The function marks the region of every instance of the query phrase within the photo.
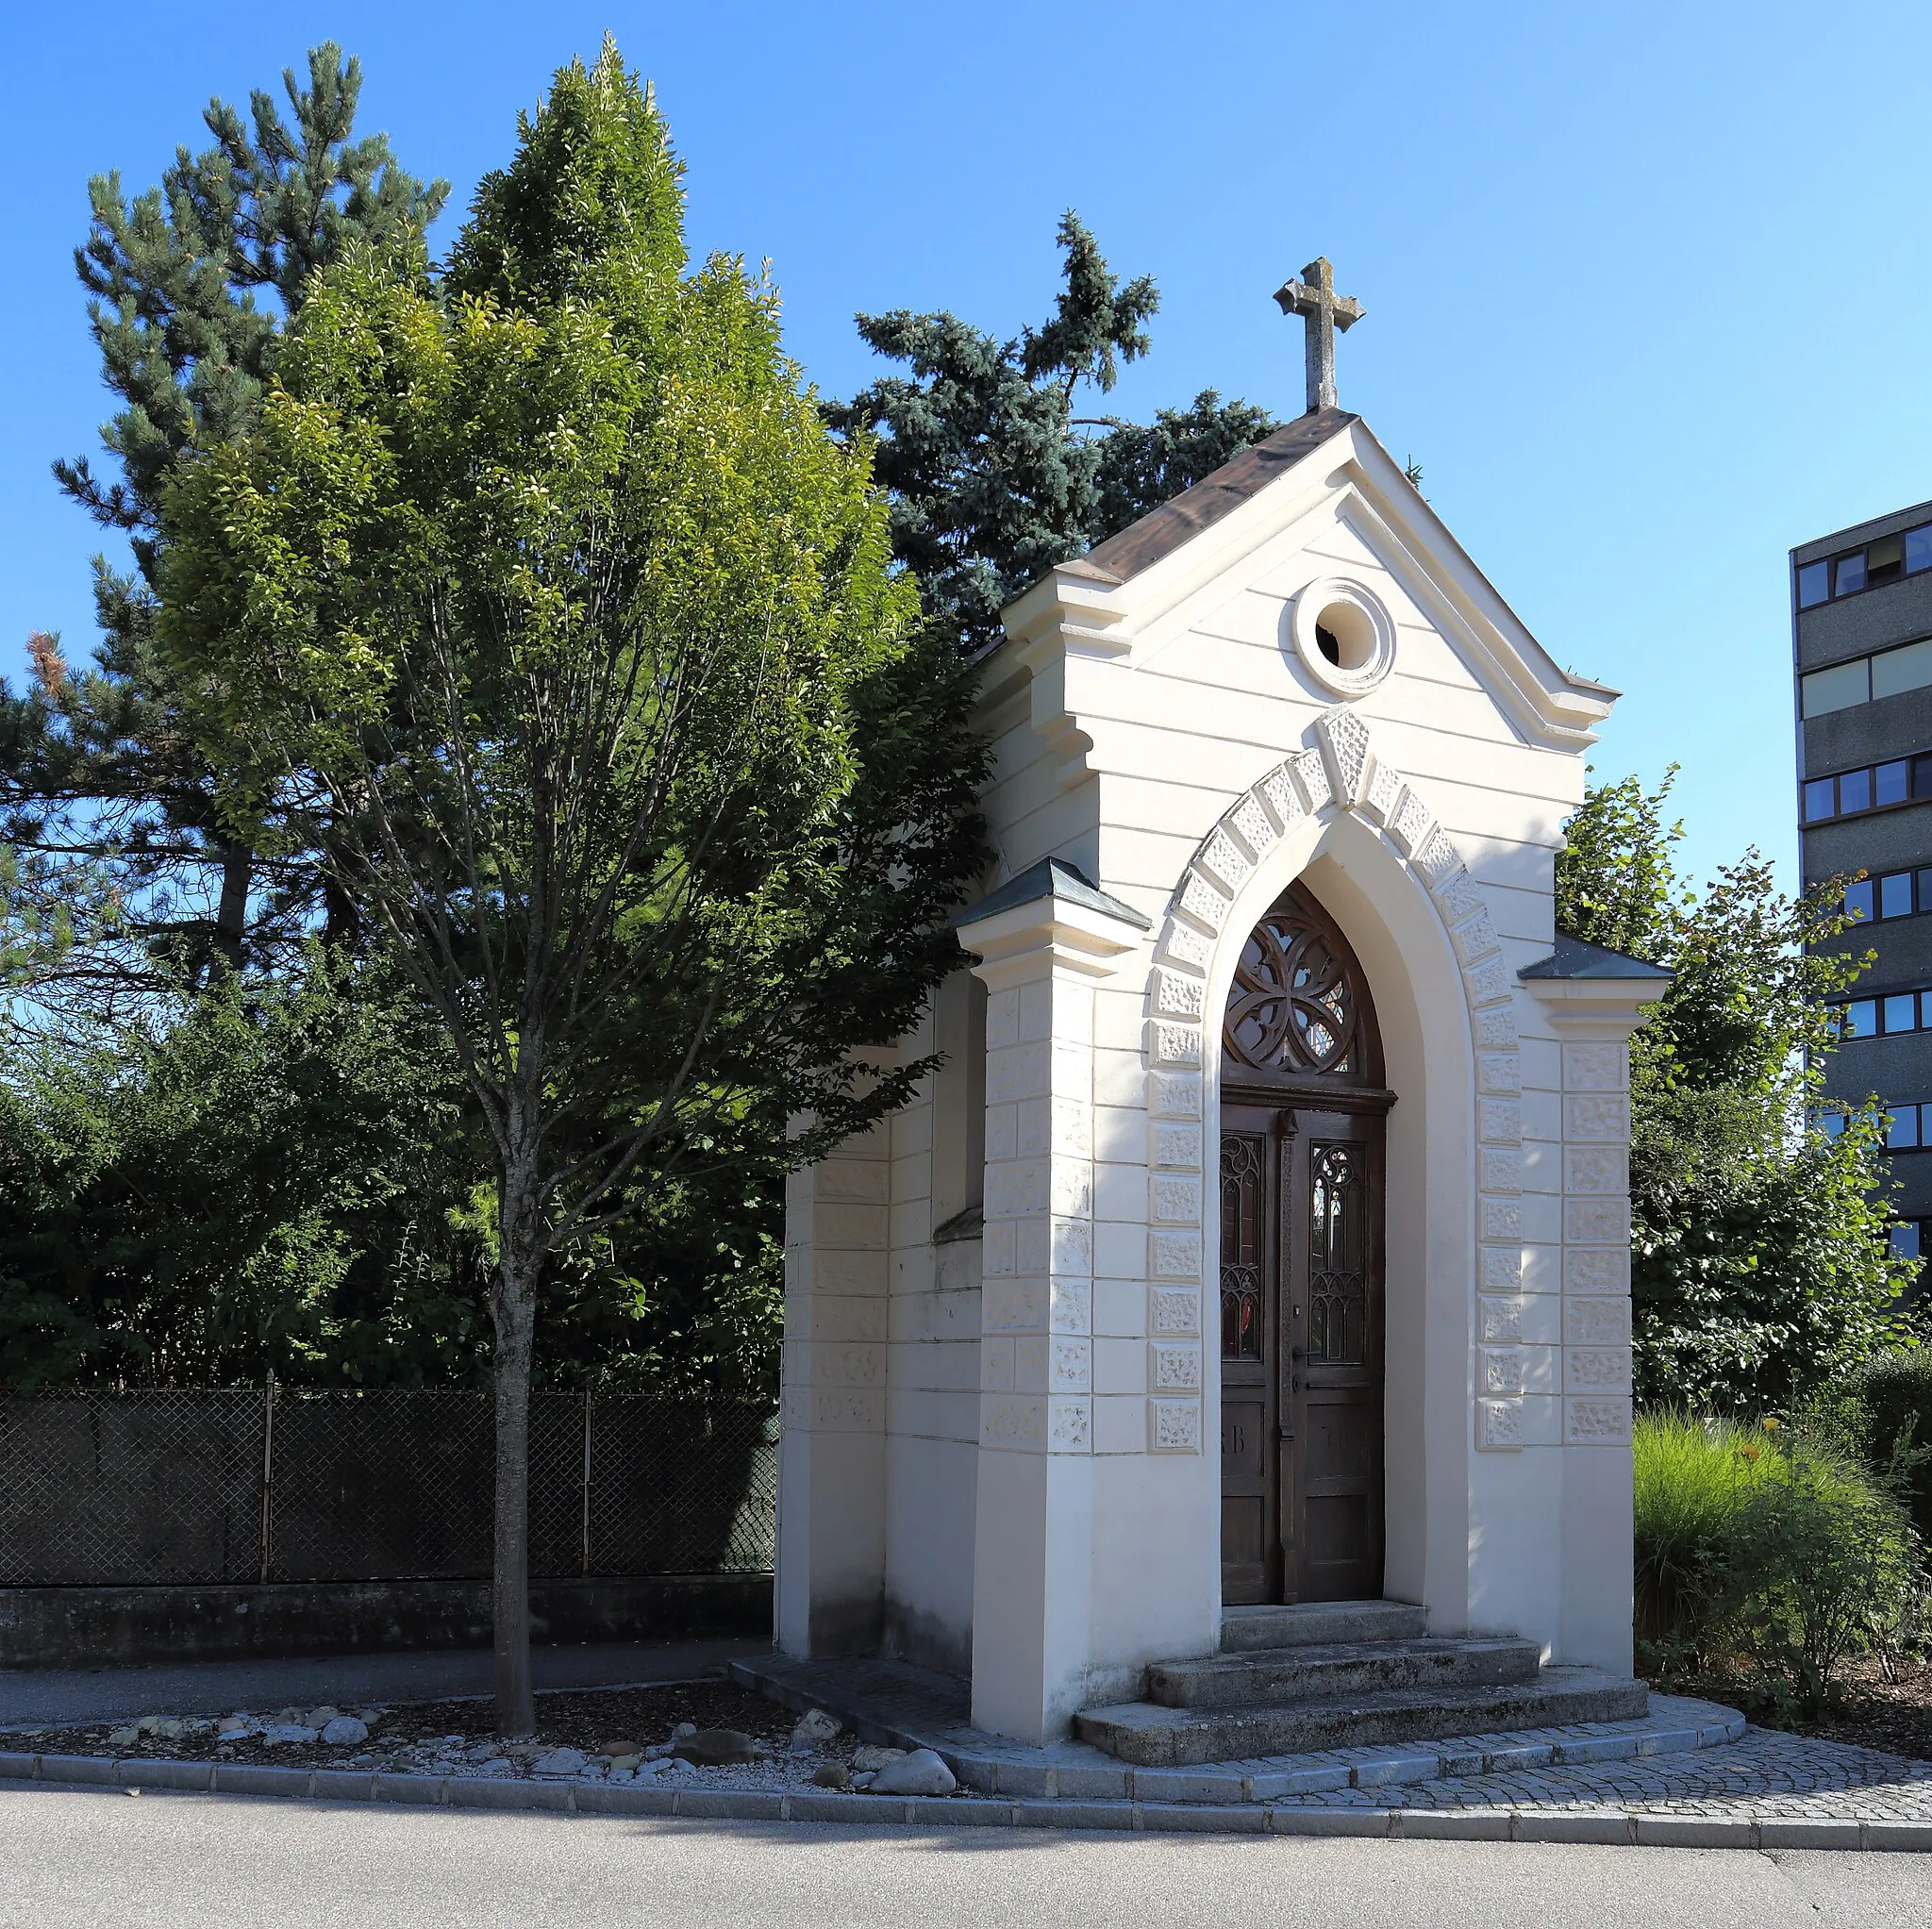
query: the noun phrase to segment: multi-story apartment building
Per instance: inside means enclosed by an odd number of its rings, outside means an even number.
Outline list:
[[[1841,873],[1866,873],[1846,893],[1862,923],[1840,942],[1877,954],[1844,1012],[1844,1041],[1828,1065],[1829,1093],[1852,1106],[1876,1092],[1890,1109],[1890,1147],[1902,1222],[1894,1236],[1901,1250],[1932,1257],[1932,503],[1924,503],[1798,545],[1791,553],[1801,864],[1807,885]]]

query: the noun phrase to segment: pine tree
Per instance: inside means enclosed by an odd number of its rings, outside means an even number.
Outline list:
[[[1121,365],[1146,356],[1152,342],[1145,324],[1158,309],[1158,290],[1145,274],[1121,286],[1078,216],[1069,210],[1058,226],[1065,282],[1049,321],[1003,342],[949,313],[858,315],[858,333],[879,355],[910,365],[910,376],[886,375],[824,412],[837,431],[877,435],[876,474],[890,493],[894,557],[916,577],[926,605],[974,652],[999,638],[998,610],[1055,564],[1079,554],[1187,488],[1279,425],[1260,408],[1204,390],[1186,410],[1160,410],[1152,427],[1073,412],[1083,384],[1104,395],[1115,388]]]
[[[100,475],[87,456],[53,465],[62,491],[131,547],[131,568],[95,557],[95,607],[103,637],[91,670],[70,667],[55,636],[36,639],[32,681],[19,693],[0,685],[0,957],[43,1004],[100,1009],[182,973],[195,981],[295,940],[313,919],[324,882],[308,853],[285,853],[271,866],[217,817],[213,778],[180,723],[177,690],[153,641],[160,491],[185,449],[228,444],[255,423],[286,333],[315,272],[352,243],[422,231],[441,208],[448,184],[423,185],[399,169],[382,134],[353,138],[362,71],[332,41],[309,51],[307,86],[285,71],[288,116],[266,91],[253,93],[248,115],[215,98],[203,116],[213,144],[198,154],[181,146],[159,184],[129,201],[116,172],[91,179],[92,234],[75,257],[106,382],[122,405],[101,431],[112,473]]]

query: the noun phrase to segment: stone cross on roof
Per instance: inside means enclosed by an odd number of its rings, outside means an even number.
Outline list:
[[[1337,407],[1334,331],[1346,329],[1363,317],[1365,310],[1356,299],[1335,295],[1331,265],[1325,258],[1319,258],[1302,270],[1303,280],[1287,282],[1274,295],[1284,314],[1303,316],[1306,325],[1307,412]]]

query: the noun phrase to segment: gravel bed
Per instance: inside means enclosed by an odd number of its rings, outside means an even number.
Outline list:
[[[134,1723],[29,1727],[0,1734],[0,1748],[27,1748],[42,1754],[246,1763],[284,1767],[372,1769],[383,1772],[525,1776],[558,1750],[574,1750],[588,1758],[572,1779],[607,1779],[633,1753],[653,1756],[644,1771],[670,1786],[777,1788],[804,1779],[825,1761],[849,1761],[857,1743],[841,1735],[811,1755],[704,1767],[665,1758],[676,1734],[731,1730],[782,1758],[796,1718],[769,1700],[729,1682],[706,1681],[650,1688],[545,1692],[538,1696],[535,1740],[500,1746],[491,1734],[490,1700],[468,1698],[417,1704],[235,1710],[226,1719],[156,1713]],[[252,1732],[223,1736],[223,1722],[247,1716]],[[324,1740],[330,1722],[349,1717],[344,1740]],[[636,1779],[637,1769],[619,1769],[617,1779]]]

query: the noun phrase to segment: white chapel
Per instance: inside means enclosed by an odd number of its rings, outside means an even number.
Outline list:
[[[974,1726],[1030,1743],[1079,1733],[1134,1759],[1212,1758],[1213,1738],[1142,1743],[1149,1670],[1259,1649],[1317,1603],[1465,1643],[1503,1636],[1556,1697],[1510,1704],[1546,1721],[1633,1713],[1627,1040],[1664,977],[1554,931],[1553,862],[1614,691],[1563,671],[1538,643],[1360,419],[1334,406],[1333,331],[1357,317],[1318,261],[1280,299],[1308,320],[1310,411],[1016,600],[983,667],[983,722],[998,751],[986,806],[1000,865],[985,898],[958,918],[961,963],[904,1050],[945,1056],[915,1104],[791,1182],[776,1596],[777,1642],[791,1656],[889,1655],[970,1680]]]

